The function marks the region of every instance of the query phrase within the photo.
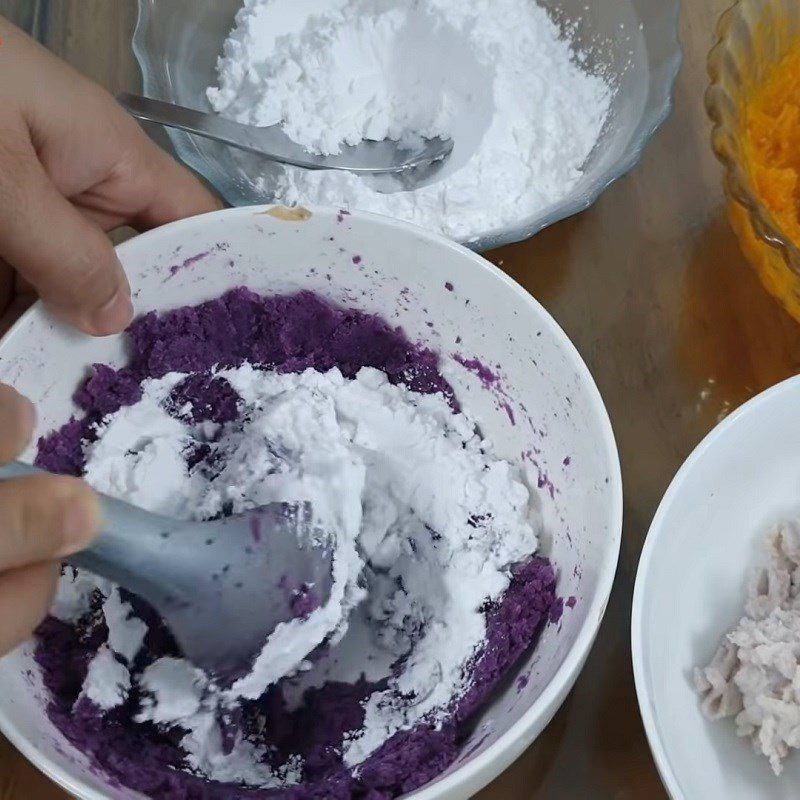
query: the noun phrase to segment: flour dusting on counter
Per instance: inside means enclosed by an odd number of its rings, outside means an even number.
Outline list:
[[[260,126],[280,124],[290,137],[314,153],[337,153],[342,145],[388,138],[403,141],[419,136],[451,136],[456,149],[442,167],[412,186],[394,179],[367,180],[348,173],[267,166],[254,159],[240,160],[243,174],[269,200],[284,203],[315,203],[357,208],[398,217],[463,240],[537,214],[562,199],[580,181],[583,166],[599,138],[609,112],[612,90],[603,77],[588,73],[569,38],[534,0],[422,0],[412,3],[395,0],[246,0],[218,62],[218,85],[207,90],[213,109],[242,123]]]

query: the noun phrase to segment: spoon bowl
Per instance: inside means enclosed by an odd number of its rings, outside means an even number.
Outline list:
[[[314,524],[310,504],[273,503],[242,514],[208,521],[182,521],[155,514],[102,494],[103,530],[90,547],[68,558],[68,563],[111,580],[147,601],[163,619],[187,659],[207,672],[225,678],[245,671],[279,624],[304,616],[327,601],[332,587],[332,553],[330,536]],[[17,462],[0,469],[0,479],[42,474],[42,470]]]

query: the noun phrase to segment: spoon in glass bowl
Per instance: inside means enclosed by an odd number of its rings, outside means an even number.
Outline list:
[[[101,533],[89,548],[68,558],[67,563],[104,577],[146,600],[164,620],[187,659],[205,671],[225,677],[248,667],[278,625],[303,615],[328,601],[332,585],[332,551],[330,537],[314,523],[309,504],[274,503],[238,515],[207,521],[184,521],[157,515],[105,495],[100,495],[104,524]],[[0,469],[0,479],[38,475],[44,471],[17,461]]]
[[[279,125],[258,127],[241,124],[216,114],[203,112],[147,97],[124,93],[117,97],[119,103],[136,118],[178,129],[261,155],[276,162],[315,170],[325,169],[346,171],[359,174],[397,174],[429,166],[447,157],[454,147],[453,139],[415,137],[414,143],[401,143],[393,140],[363,141],[355,145],[343,145],[339,155],[319,155],[311,153],[288,137]]]

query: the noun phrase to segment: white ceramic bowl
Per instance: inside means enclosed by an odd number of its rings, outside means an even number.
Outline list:
[[[419,800],[465,798],[493,779],[529,746],[554,714],[574,682],[589,652],[607,603],[618,557],[621,529],[621,482],[618,457],[607,413],[588,370],[562,330],[531,296],[488,262],[468,250],[435,235],[401,223],[369,215],[342,216],[332,209],[314,209],[306,220],[285,219],[284,209],[238,208],[179,222],[132,239],[117,250],[131,280],[137,311],[164,310],[213,298],[240,284],[266,294],[310,288],[335,301],[379,313],[401,325],[411,338],[439,350],[458,396],[503,456],[519,461],[522,451],[538,451],[537,462],[554,486],[553,496],[545,489],[539,492],[548,538],[545,549],[560,569],[559,593],[578,598],[575,608],[566,610],[560,626],[551,626],[518,672],[530,677],[524,690],[511,680],[482,716],[482,721],[452,768],[437,781],[412,795]],[[41,433],[66,421],[74,410],[69,398],[90,363],[120,364],[126,356],[122,337],[95,339],[67,330],[38,306],[25,315],[0,346],[0,376],[38,403]],[[0,661],[0,728],[37,766],[78,797],[93,800],[137,797],[87,768],[85,761],[53,728],[44,714],[45,697],[28,645]],[[454,351],[501,368],[503,397],[484,389],[476,377],[453,360]],[[500,403],[508,403],[517,421],[514,426]],[[188,264],[173,274],[172,265]]]
[[[748,740],[738,738],[731,720],[711,722],[703,717],[691,681],[692,668],[708,664],[723,636],[743,615],[746,579],[753,565],[764,563],[763,536],[777,521],[800,516],[800,378],[792,378],[751,400],[714,429],[687,460],[668,489],[650,529],[638,570],[633,607],[632,636],[634,671],[641,712],[653,754],[672,800],[752,800],[786,800],[797,796],[800,779],[800,755],[788,758],[783,776],[775,778],[766,759],[756,754]]]

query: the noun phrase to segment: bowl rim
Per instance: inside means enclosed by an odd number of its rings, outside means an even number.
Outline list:
[[[650,79],[645,107],[636,127],[629,138],[628,147],[617,160],[608,165],[576,199],[564,199],[528,222],[502,232],[492,233],[457,241],[470,249],[481,252],[525,241],[551,225],[580,213],[594,205],[602,194],[639,164],[651,140],[671,114],[674,104],[673,93],[684,56],[680,36],[680,0],[662,0],[673,5],[669,30],[671,34],[666,44],[670,54],[665,60],[664,81],[655,82]],[[132,37],[132,48],[141,73],[144,94],[149,95],[156,89],[156,83],[145,44],[148,29],[153,22],[153,9],[158,0],[137,0],[138,6],[137,20]],[[197,148],[190,134],[168,128],[167,133],[178,158],[185,164],[201,174],[229,204],[234,205],[229,198],[231,185],[219,186],[209,173],[196,159]]]
[[[665,520],[675,501],[698,461],[736,426],[783,393],[797,393],[800,388],[800,375],[795,375],[763,391],[740,406],[711,430],[693,450],[683,463],[671,481],[661,501],[648,531],[637,570],[632,605],[631,630],[631,644],[634,679],[640,712],[650,749],[662,780],[672,800],[685,800],[686,796],[682,789],[676,772],[668,755],[665,741],[656,722],[655,713],[645,661],[644,648],[648,633],[644,624],[644,610],[648,589],[647,583],[657,547],[666,534]]]
[[[587,610],[584,623],[551,680],[522,716],[496,742],[446,775],[404,797],[420,800],[433,800],[465,791],[473,792],[489,783],[522,754],[549,722],[574,684],[591,649],[608,605],[619,558],[622,534],[623,504],[622,479],[618,449],[607,409],[594,379],[578,350],[555,319],[529,292],[496,266],[472,250],[437,233],[403,221],[369,212],[353,211],[350,219],[357,224],[361,221],[398,230],[429,252],[438,248],[445,248],[455,252],[475,269],[485,271],[521,299],[550,331],[568,359],[587,394],[588,405],[595,415],[608,463],[608,543],[598,571],[597,588]],[[53,763],[16,730],[0,707],[0,731],[41,771],[68,790],[90,800],[107,800],[108,796],[99,792]],[[115,248],[122,255],[144,242],[200,225],[206,221],[259,214],[280,206],[266,204],[225,209],[173,222],[136,236]],[[33,315],[41,314],[42,304],[38,301],[15,324],[6,336],[16,335]],[[315,215],[328,215],[334,218],[339,214],[339,208],[309,205],[308,209]]]
[[[716,41],[709,53],[707,61],[707,71],[710,83],[706,90],[704,100],[706,112],[712,122],[711,143],[716,157],[723,167],[725,186],[731,198],[743,208],[758,239],[773,250],[777,251],[792,272],[800,276],[800,248],[783,234],[780,226],[774,216],[760,200],[744,167],[730,151],[726,141],[726,134],[729,130],[725,123],[725,113],[722,107],[723,100],[729,100],[735,105],[731,96],[723,86],[722,76],[726,68],[725,63],[730,50],[729,43],[734,26],[742,19],[742,10],[747,0],[736,0],[719,18],[716,29]]]

